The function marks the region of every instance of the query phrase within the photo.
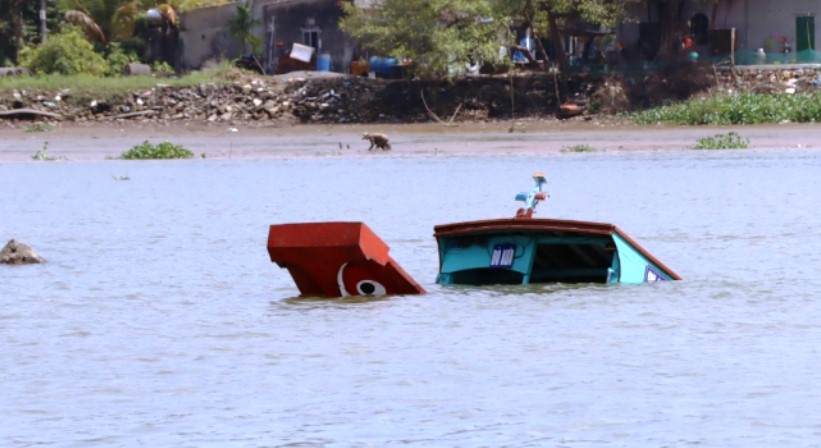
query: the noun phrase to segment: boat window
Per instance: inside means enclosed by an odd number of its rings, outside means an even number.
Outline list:
[[[613,258],[613,249],[607,249],[604,244],[539,244],[537,248],[531,273],[530,283],[560,282],[565,283],[606,283],[608,279],[608,270],[611,266]]]

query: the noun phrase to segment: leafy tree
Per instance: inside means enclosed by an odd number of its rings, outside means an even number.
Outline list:
[[[75,27],[67,27],[61,32],[50,37],[47,42],[36,47],[27,47],[21,50],[20,55],[21,64],[36,73],[50,74],[54,73],[67,75],[84,74],[99,76],[105,74],[108,69],[108,65],[101,55],[95,52],[92,44],[85,39],[81,30]]]
[[[478,58],[487,62],[499,62],[499,48],[514,43],[514,37],[509,31],[512,25],[519,24],[524,28],[531,27],[539,33],[548,32],[556,56],[562,68],[566,68],[567,59],[562,46],[562,28],[566,25],[578,22],[612,27],[626,15],[626,3],[640,0],[384,0],[380,6],[368,9],[359,8],[349,3],[344,4],[345,16],[340,23],[342,29],[359,40],[364,47],[380,54],[411,58],[418,63],[418,70],[426,74],[443,75],[452,64]]]
[[[253,28],[259,24],[259,20],[254,17],[253,12],[253,1],[246,0],[243,4],[237,4],[236,13],[227,23],[228,30],[231,36],[241,42],[243,55],[247,55],[250,48],[250,55],[258,54],[261,43],[259,37],[253,34]]]
[[[530,26],[539,34],[549,36],[553,52],[563,73],[567,67],[567,57],[562,44],[563,28],[568,25],[579,23],[594,25],[610,28],[615,26],[627,17],[626,7],[628,3],[636,3],[650,0],[496,0],[497,10],[502,14],[507,14],[522,20],[525,26]]]
[[[370,9],[362,9],[350,3],[343,3],[345,15],[340,22],[341,29],[359,41],[363,47],[379,55],[411,59],[414,63],[414,73],[425,77],[446,76],[452,74],[454,68],[459,69],[472,62],[500,62],[500,46],[505,45],[511,37],[506,35],[508,19],[495,15],[490,0],[384,0],[381,5]]]

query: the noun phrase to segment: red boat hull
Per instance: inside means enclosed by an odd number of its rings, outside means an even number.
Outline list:
[[[411,294],[424,294],[425,290],[412,279],[388,254],[390,248],[362,222],[321,222],[317,223],[295,223],[270,226],[267,248],[272,261],[289,271],[302,296],[330,297]]]

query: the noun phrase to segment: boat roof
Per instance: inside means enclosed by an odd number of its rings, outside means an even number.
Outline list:
[[[503,218],[497,219],[460,222],[434,226],[434,237],[493,232],[512,230],[536,232],[576,233],[598,235],[609,235],[617,228],[614,224],[583,221],[548,219],[540,219]]]

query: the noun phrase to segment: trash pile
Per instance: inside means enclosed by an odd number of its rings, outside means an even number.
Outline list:
[[[419,81],[376,79],[337,74],[333,76],[314,76],[308,71],[303,76],[299,73],[269,77],[262,76],[242,79],[223,84],[203,84],[193,87],[177,87],[159,83],[155,87],[133,92],[115,101],[74,94],[69,88],[49,92],[16,90],[0,96],[0,120],[28,120],[37,119],[76,122],[128,121],[149,122],[186,120],[217,123],[278,121],[308,123],[429,122],[431,114],[452,120],[467,121],[511,118],[511,106],[519,117],[525,115],[537,117],[554,113],[558,106],[552,78],[532,76],[516,77],[514,86],[515,101],[511,103],[511,82],[505,78],[471,78],[455,81]]]
[[[60,89],[52,92],[16,90],[0,96],[0,119],[13,120],[26,120],[39,119],[76,122],[85,122],[126,120],[139,122],[189,120],[207,122],[259,121],[291,121],[333,123],[347,123],[373,119],[372,115],[366,106],[374,89],[379,87],[381,80],[364,80],[348,77],[324,78],[294,78],[286,80],[260,78],[224,84],[202,84],[195,87],[177,87],[161,84],[149,89],[133,92],[116,101],[76,95],[70,89]]]
[[[740,67],[733,71],[725,70],[717,72],[720,87],[740,92],[767,93],[786,93],[790,94],[810,92],[821,89],[821,68],[780,68],[774,66],[770,69],[749,69]]]

